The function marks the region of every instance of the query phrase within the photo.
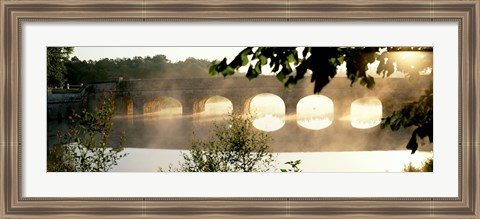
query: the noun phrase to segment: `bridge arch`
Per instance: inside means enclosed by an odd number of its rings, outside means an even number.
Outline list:
[[[117,108],[117,113],[125,115],[132,115],[133,113],[134,106],[133,103],[133,98],[129,96],[124,96],[117,98],[116,102]]]
[[[257,129],[270,132],[278,130],[285,125],[285,118],[286,108],[285,103],[283,99],[277,95],[270,93],[262,93],[254,96],[249,102],[249,111],[253,116],[253,126]]]
[[[172,97],[166,96],[158,96],[160,97],[151,98],[146,100],[143,104],[143,114],[149,114],[153,113],[158,114],[165,116],[175,116],[182,115],[183,110],[182,112],[183,107],[181,102],[177,99]]]
[[[210,95],[201,98],[194,102],[194,113],[196,114],[200,113],[212,115],[218,115],[227,114],[231,112],[233,108],[233,105],[231,100],[223,96],[219,95]]]
[[[374,127],[380,124],[383,113],[382,102],[376,97],[369,96],[371,97],[365,97],[357,99],[351,103],[351,111],[350,115],[352,127],[360,129],[366,129]]]

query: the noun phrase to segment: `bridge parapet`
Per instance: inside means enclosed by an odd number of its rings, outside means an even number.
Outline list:
[[[285,103],[287,114],[294,114],[296,110],[296,105],[301,98],[313,94],[313,85],[308,77],[303,80],[299,81],[297,85],[289,89],[285,88],[275,77],[265,76],[249,81],[246,77],[208,78],[176,79],[140,80],[121,81],[116,92],[120,96],[128,98],[132,100],[134,107],[134,114],[142,114],[142,106],[145,102],[161,96],[165,96],[175,98],[181,103],[184,110],[184,114],[194,114],[202,111],[205,100],[210,97],[218,95],[229,99],[233,104],[234,110],[238,112],[246,112],[250,100],[257,95],[263,93],[271,93],[276,95],[283,99]],[[350,82],[347,78],[337,77],[332,80],[322,91],[320,94],[328,97],[333,100],[336,105],[343,109],[348,108],[353,100],[367,96],[374,96],[380,99],[385,105],[387,109],[397,106],[402,102],[412,100],[423,93],[430,85],[428,77],[421,77],[416,83],[403,78],[376,78],[376,87],[372,90],[365,88],[357,83],[350,87]],[[123,112],[127,112],[127,110],[119,110]]]

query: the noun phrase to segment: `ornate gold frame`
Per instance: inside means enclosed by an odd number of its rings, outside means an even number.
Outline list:
[[[386,1],[380,0],[350,1],[323,0],[285,1],[266,0],[262,1],[240,0],[173,1],[151,0],[136,1],[130,0],[89,0],[67,1],[41,0],[0,0],[0,156],[0,214],[2,218],[63,218],[67,217],[82,218],[146,218],[169,217],[204,218],[218,217],[223,218],[264,218],[333,217],[337,218],[354,217],[391,217],[450,218],[454,217],[469,218],[480,218],[479,203],[479,134],[478,126],[480,122],[477,105],[480,101],[480,93],[476,86],[478,82],[480,57],[479,35],[479,22],[480,4],[479,0],[401,0]],[[235,22],[252,21],[264,21],[287,22],[299,21],[314,22],[355,22],[360,20],[375,22],[393,21],[402,22],[430,22],[453,21],[459,24],[459,100],[460,141],[458,145],[460,154],[459,171],[459,198],[397,198],[393,197],[375,198],[221,198],[36,198],[22,197],[20,166],[22,105],[21,58],[21,34],[22,23],[26,21],[84,21],[89,22],[104,21],[161,21],[170,22],[183,21],[192,22],[231,21]]]

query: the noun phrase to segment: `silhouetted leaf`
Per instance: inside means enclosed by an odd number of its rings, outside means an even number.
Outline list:
[[[412,151],[411,154],[414,154],[418,148],[417,137],[417,132],[418,128],[414,130],[410,139],[408,143],[407,144],[406,148]]]
[[[304,59],[305,59],[308,54],[310,51],[310,47],[306,47],[302,52],[302,55]]]
[[[281,65],[277,62],[272,62],[270,63],[274,63],[274,68],[273,66],[272,72],[277,72],[279,70],[280,66]]]
[[[296,67],[296,77],[294,77],[298,80],[303,78],[307,71],[306,65],[305,62],[302,62],[301,64]]]
[[[242,66],[243,64],[243,59],[241,54],[240,56],[236,56],[234,59],[234,60],[231,61],[228,66],[233,69],[236,69]]]
[[[365,84],[368,89],[373,89],[375,86],[374,78],[370,76],[367,76],[362,78],[362,82]]]
[[[395,71],[395,69],[393,61],[390,60],[389,59],[385,65],[386,75],[386,77],[388,77],[394,73]]]
[[[252,47],[248,47],[246,48],[239,53],[241,54],[239,54],[241,58],[242,62],[242,66],[247,65],[249,61],[248,56],[249,55],[253,54],[252,49]]]
[[[221,72],[223,73],[222,74],[226,75],[222,72],[228,67],[227,66],[227,60],[225,57],[222,61],[215,66],[217,72]]]

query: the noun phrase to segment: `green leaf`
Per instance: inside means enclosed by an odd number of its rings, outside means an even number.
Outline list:
[[[286,78],[284,73],[282,72],[280,72],[276,74],[277,79],[282,82],[286,79],[284,78]]]
[[[268,60],[266,59],[268,58],[262,55],[260,55],[259,58],[261,65],[266,65]]]
[[[337,60],[335,57],[333,57],[328,60],[331,65],[335,65]]]
[[[258,77],[258,73],[251,67],[253,66],[249,66],[246,76],[249,80],[253,79],[257,77]]]
[[[294,63],[296,60],[294,54],[290,53],[287,57],[288,62],[290,63]]]
[[[226,76],[233,75],[235,73],[235,69],[229,66],[227,66],[223,72],[223,75]]]
[[[254,69],[257,74],[262,74],[261,65],[261,63],[259,62],[257,62]]]

